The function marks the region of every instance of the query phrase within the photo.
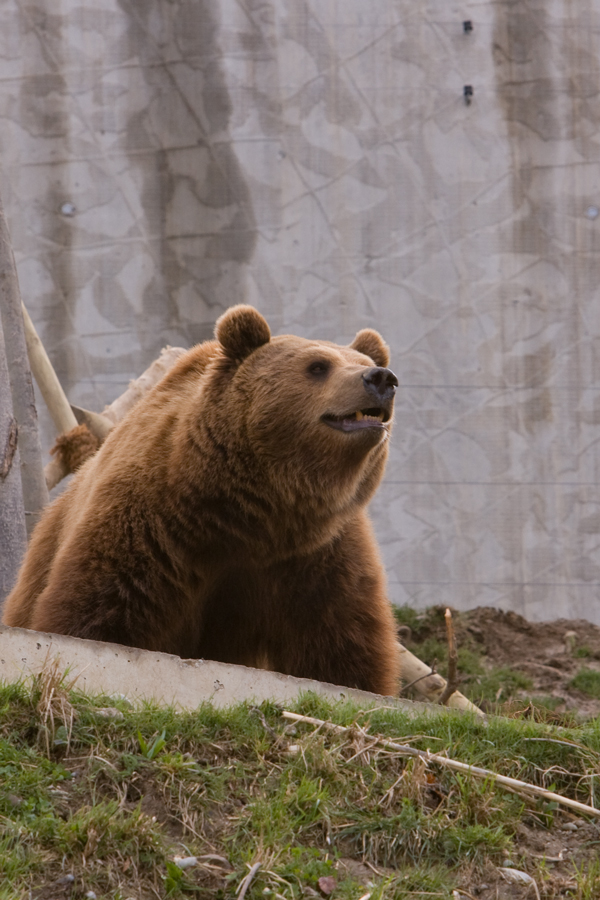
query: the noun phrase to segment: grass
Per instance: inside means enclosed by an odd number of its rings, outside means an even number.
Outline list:
[[[569,687],[579,690],[589,696],[600,699],[600,671],[593,670],[583,667],[569,683]]]
[[[575,867],[576,892],[572,895],[579,900],[596,900],[600,895],[600,861],[593,858],[587,866]]]
[[[285,722],[275,704],[241,705],[219,711],[208,704],[189,714],[147,705],[135,710],[122,699],[84,697],[55,671],[31,685],[4,685],[0,690],[0,898],[62,896],[61,878],[76,899],[92,891],[100,898],[200,897],[232,900],[253,864],[260,861],[245,897],[294,900],[319,894],[319,878],[335,878],[334,900],[429,898],[452,898],[455,890],[498,880],[498,866],[509,856],[546,886],[546,896],[593,897],[600,877],[585,854],[565,863],[560,894],[555,877],[523,849],[520,834],[524,823],[549,835],[565,817],[565,813],[420,760],[406,760],[378,745],[370,736],[378,734],[542,785],[588,802],[600,759],[600,723],[594,722],[568,732],[527,721],[492,720],[488,723],[451,713],[413,718],[391,708],[362,709],[350,704],[333,705],[307,694],[294,705],[295,711],[355,727],[344,735]],[[180,870],[177,857],[197,857],[198,865]]]

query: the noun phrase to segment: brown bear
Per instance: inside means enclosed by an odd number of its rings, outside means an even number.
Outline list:
[[[389,350],[377,332],[363,329],[348,347],[286,335],[272,338],[266,321],[254,308],[242,305],[230,309],[216,322],[216,339],[191,348],[110,434],[101,448],[78,472],[68,489],[48,508],[35,531],[16,585],[5,605],[4,624],[167,652],[257,667],[387,694],[398,688],[398,644],[379,553],[365,508],[384,474],[397,378],[388,368]]]

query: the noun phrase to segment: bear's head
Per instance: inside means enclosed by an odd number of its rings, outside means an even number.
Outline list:
[[[210,388],[211,428],[229,448],[230,454],[237,449],[246,460],[257,459],[271,479],[291,493],[321,493],[331,501],[331,493],[355,495],[358,490],[367,500],[380,479],[387,454],[387,440],[390,432],[397,378],[388,367],[389,349],[379,334],[371,329],[361,330],[349,346],[288,335],[271,337],[267,321],[250,306],[237,306],[228,310],[217,322],[215,335],[221,349]]]

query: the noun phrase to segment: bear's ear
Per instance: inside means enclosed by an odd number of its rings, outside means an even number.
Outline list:
[[[217,320],[215,328],[215,336],[231,359],[242,360],[259,347],[269,342],[271,336],[269,327],[265,319],[253,307],[246,305],[237,305],[229,309]]]
[[[383,340],[377,331],[370,329],[365,329],[358,332],[354,340],[350,346],[353,349],[370,357],[377,366],[384,367],[388,366],[390,358],[389,347]]]

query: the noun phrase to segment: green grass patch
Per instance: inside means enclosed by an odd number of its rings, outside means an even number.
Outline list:
[[[206,703],[188,714],[149,705],[134,710],[124,700],[86,697],[57,682],[52,692],[38,684],[0,687],[0,898],[57,894],[66,877],[72,877],[71,896],[79,899],[92,890],[99,897],[196,897],[234,900],[252,865],[259,862],[245,897],[297,900],[320,892],[320,878],[335,878],[334,900],[358,900],[367,893],[373,898],[453,897],[453,891],[489,879],[508,855],[517,860],[520,823],[529,816],[541,830],[554,826],[562,814],[503,791],[492,782],[455,774],[441,766],[392,754],[373,738],[376,734],[548,787],[588,803],[600,757],[600,727],[597,722],[561,732],[528,721],[482,720],[448,712],[410,717],[402,710],[331,703],[308,693],[293,706],[294,710],[352,728],[342,734],[286,721],[276,704],[240,705],[219,711]],[[579,880],[583,897],[596,876],[575,859],[568,877]],[[180,870],[175,857],[193,857],[199,864]]]
[[[569,683],[569,687],[576,689],[596,699],[600,699],[600,671],[593,670],[588,668],[582,668],[574,678]]]
[[[466,685],[465,692],[473,701],[484,700],[499,702],[508,700],[520,692],[531,690],[533,683],[529,677],[520,672],[508,667],[497,667],[478,676]]]

